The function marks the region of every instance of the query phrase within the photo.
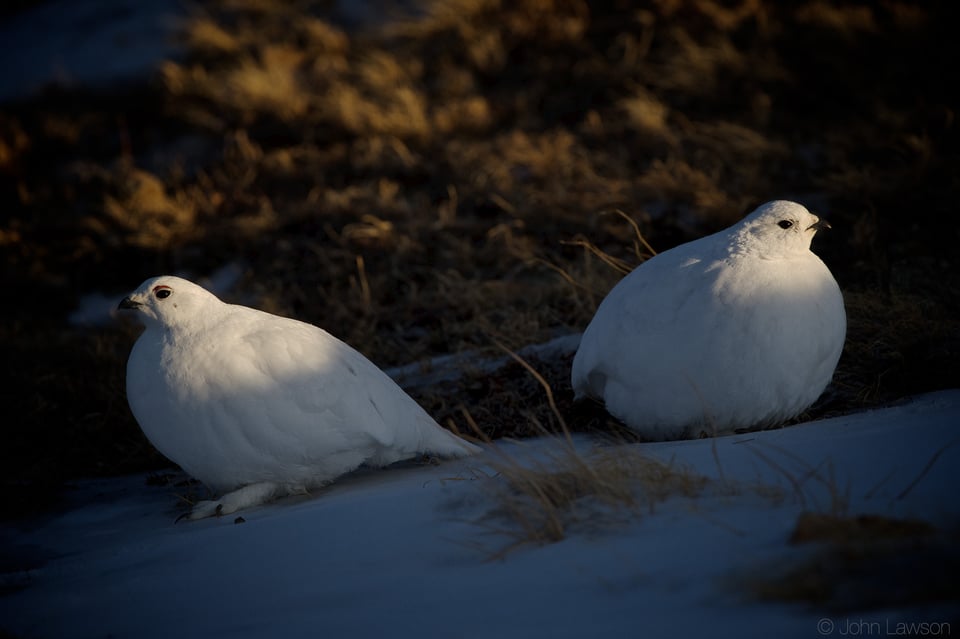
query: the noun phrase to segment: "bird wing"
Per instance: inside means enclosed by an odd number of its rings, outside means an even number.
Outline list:
[[[269,354],[266,364],[271,376],[283,382],[282,387],[307,423],[300,422],[293,428],[311,444],[316,443],[318,452],[329,445],[330,431],[337,433],[350,451],[363,450],[368,452],[367,461],[374,465],[384,465],[422,453],[456,457],[474,453],[480,450],[440,427],[431,416],[385,373],[355,349],[315,326],[294,320],[269,316],[263,327],[249,335],[247,339],[258,342],[257,352]],[[276,424],[277,429],[288,429],[287,424]]]
[[[274,429],[302,440],[308,448],[314,443],[328,447],[335,438],[352,450],[372,446],[392,446],[396,438],[396,429],[391,426],[392,420],[401,419],[410,408],[401,404],[403,399],[413,403],[385,374],[358,352],[318,327],[291,319],[262,314],[241,340],[248,346],[251,362],[263,375],[267,401],[275,404],[272,411]]]
[[[578,394],[602,397],[606,379],[632,380],[639,386],[644,385],[650,362],[676,363],[679,368],[686,365],[684,354],[698,351],[705,332],[703,324],[712,321],[709,290],[703,284],[717,264],[706,259],[696,241],[661,254],[644,263],[620,281],[603,301],[585,332],[575,362],[572,382]],[[683,335],[682,352],[677,352],[678,332]]]

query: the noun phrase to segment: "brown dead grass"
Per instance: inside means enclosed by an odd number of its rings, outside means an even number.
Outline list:
[[[601,532],[654,511],[658,504],[673,496],[696,497],[707,487],[708,480],[689,469],[657,460],[628,445],[599,447],[584,453],[568,440],[538,459],[522,460],[503,453],[491,464],[494,507],[475,523],[486,534],[498,538],[498,547],[489,549],[491,558],[500,558],[521,547],[545,545],[562,541],[572,531],[591,533]]]
[[[925,521],[893,518],[877,515],[842,517],[802,512],[791,538],[791,543],[819,544],[812,554],[791,565],[776,567],[770,576],[750,580],[749,589],[762,600],[803,604],[836,613],[895,607],[948,605],[960,596],[956,578],[960,563],[956,542],[956,531],[943,531]]]
[[[895,606],[933,604],[955,600],[960,591],[956,585],[955,574],[960,565],[956,530],[944,530],[924,520],[899,518],[882,514],[849,512],[849,489],[839,486],[832,464],[820,464],[816,468],[800,463],[800,472],[793,472],[754,449],[761,459],[788,479],[804,511],[800,513],[787,542],[792,545],[815,546],[811,553],[762,571],[764,576],[748,578],[746,587],[762,600],[801,603],[833,611],[846,611]],[[896,496],[896,501],[905,498],[925,477],[952,443],[938,449],[919,472]],[[813,482],[821,493],[825,487],[829,498],[826,504],[808,498],[803,485]],[[796,461],[788,451],[778,450],[781,456]]]
[[[796,544],[827,541],[837,543],[869,542],[881,540],[920,537],[934,534],[936,529],[926,521],[897,519],[881,515],[862,514],[852,517],[841,517],[818,513],[804,512],[799,517],[789,542]]]
[[[491,553],[491,558],[501,558],[521,546],[551,544],[563,540],[571,529],[607,530],[613,524],[654,510],[657,504],[673,496],[695,497],[709,483],[707,479],[688,468],[654,459],[623,439],[611,446],[615,436],[607,430],[607,444],[585,452],[575,442],[550,382],[527,360],[498,342],[498,346],[539,385],[554,419],[552,425],[543,424],[535,415],[530,415],[529,422],[539,435],[550,437],[546,452],[531,459],[522,459],[497,447],[488,448],[495,457],[490,466],[493,472],[494,507],[475,523],[487,533],[506,539],[507,543]],[[468,411],[464,411],[469,427],[488,444],[493,441],[477,424]]]
[[[957,386],[957,225],[950,225],[958,185],[955,105],[931,59],[954,59],[957,43],[946,31],[950,4],[788,2],[660,2],[639,10],[629,4],[564,0],[423,0],[421,13],[353,33],[328,20],[324,1],[214,0],[184,25],[187,59],[165,64],[156,82],[113,94],[54,93],[0,109],[0,250],[5,352],[4,398],[16,425],[44,420],[58,433],[72,429],[81,445],[57,450],[49,464],[76,473],[114,472],[129,465],[102,463],[102,439],[134,440],[129,458],[153,463],[130,416],[116,409],[76,425],[77,406],[105,405],[123,389],[121,377],[125,349],[102,353],[82,391],[72,383],[79,364],[60,347],[91,354],[97,335],[65,326],[65,317],[87,290],[123,291],[160,272],[205,273],[236,260],[247,272],[229,299],[318,323],[386,367],[471,348],[494,350],[494,338],[514,349],[582,328],[621,273],[648,255],[725,226],[762,201],[793,196],[825,214],[836,229],[813,247],[834,270],[847,298],[851,329],[835,385],[809,416],[849,411],[926,390]],[[490,436],[529,434],[531,419],[548,426],[555,418],[535,381],[515,363],[494,375],[471,375],[418,396],[443,424],[469,413]],[[555,391],[557,404],[572,430],[609,427],[603,412],[570,403],[569,361],[537,362]],[[6,478],[38,478],[21,450],[45,450],[35,430],[13,426],[15,444],[2,451]],[[20,401],[45,388],[44,408]],[[44,386],[39,371],[58,383]]]

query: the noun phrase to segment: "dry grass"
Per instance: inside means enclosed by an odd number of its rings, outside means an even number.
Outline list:
[[[847,483],[842,483],[832,461],[826,460],[815,466],[784,449],[765,443],[761,446],[746,442],[742,445],[747,446],[754,455],[789,483],[793,496],[802,507],[833,517],[847,516],[849,507],[851,486]]]
[[[492,483],[495,507],[475,522],[483,532],[498,539],[498,547],[486,550],[491,558],[500,558],[522,546],[551,544],[565,539],[570,532],[597,533],[652,512],[658,504],[673,496],[697,497],[708,484],[708,480],[687,468],[653,459],[638,448],[627,445],[598,447],[584,454],[571,441],[554,447],[539,459],[522,460],[501,452],[491,466],[495,473]]]
[[[813,542],[852,543],[859,543],[893,539],[920,537],[934,534],[937,530],[929,523],[919,520],[908,520],[892,518],[881,515],[872,515],[864,514],[851,517],[846,517],[808,512],[804,512],[799,517],[789,543],[797,544]]]
[[[751,579],[748,588],[762,600],[805,604],[823,610],[838,612],[954,603],[960,595],[956,578],[960,565],[956,531],[942,531],[925,521],[899,519],[876,515],[861,515],[854,517],[835,517],[803,512],[798,520],[790,542],[821,544],[812,554],[786,568],[780,567],[770,577]]]
[[[734,495],[755,494],[779,503],[788,494],[803,509],[789,543],[821,541],[845,544],[885,541],[933,534],[936,530],[925,522],[898,520],[880,515],[850,515],[852,483],[841,479],[834,464],[828,459],[814,465],[788,450],[763,442],[739,442],[789,484],[789,492],[770,482],[746,483],[729,479],[714,448],[719,475],[714,481],[678,464],[655,459],[635,444],[636,436],[605,422],[598,430],[606,435],[604,443],[590,447],[575,442],[565,418],[578,413],[561,409],[550,381],[532,363],[498,343],[499,347],[538,385],[553,419],[545,420],[541,414],[525,413],[529,425],[521,434],[548,437],[548,446],[537,446],[537,454],[509,453],[497,447],[490,448],[495,457],[486,476],[491,483],[495,506],[476,522],[485,533],[507,541],[504,545],[493,550],[483,547],[491,558],[501,558],[521,546],[550,544],[564,540],[570,532],[601,532],[642,515],[672,496],[697,497],[709,488],[713,494]],[[897,496],[898,501],[910,493],[936,463],[949,444],[937,451],[913,480]],[[490,436],[479,427],[472,414],[462,405],[458,407],[467,428],[490,444]],[[458,431],[456,420],[450,419],[450,426]],[[524,404],[512,397],[511,406]]]
[[[186,59],[165,64],[156,81],[112,94],[54,93],[0,108],[0,278],[8,301],[2,308],[3,398],[12,408],[9,444],[1,454],[5,482],[55,481],[70,474],[119,472],[156,463],[122,403],[122,367],[132,335],[69,328],[64,319],[88,290],[127,291],[148,276],[175,270],[203,274],[234,260],[247,272],[229,298],[316,323],[354,345],[383,367],[473,348],[494,350],[494,338],[514,349],[584,328],[605,292],[646,255],[718,229],[766,199],[787,196],[805,201],[829,218],[835,230],[815,244],[847,293],[851,330],[835,385],[810,416],[853,410],[925,390],[957,386],[956,225],[949,225],[958,188],[955,106],[932,59],[955,59],[956,39],[948,36],[948,4],[789,2],[661,2],[639,10],[629,4],[567,0],[423,0],[421,13],[362,31],[347,31],[329,19],[323,1],[211,0],[183,26]],[[466,411],[490,437],[531,434],[530,424],[556,420],[537,383],[517,364],[491,375],[468,375],[460,384],[421,391],[419,398],[442,423],[463,424]],[[568,361],[535,362],[555,391],[555,402],[571,430],[607,429],[608,417],[570,402]],[[104,352],[94,347],[103,338],[116,346]],[[48,440],[71,441],[75,446],[45,446]],[[78,385],[76,370],[90,371]]]
[[[831,464],[822,464],[815,468],[803,463],[804,473],[800,474],[789,471],[766,455],[759,455],[761,459],[788,479],[803,508],[787,541],[791,545],[815,545],[813,552],[766,571],[769,575],[748,578],[746,588],[762,600],[802,603],[833,611],[847,611],[894,606],[933,604],[955,600],[960,594],[955,577],[960,564],[960,556],[957,552],[957,530],[945,530],[919,519],[903,519],[882,514],[849,512],[849,486],[841,488]],[[952,442],[937,450],[922,469],[893,499],[898,501],[906,497],[926,476],[944,451],[957,442]],[[828,493],[828,505],[812,498],[804,486],[811,479]],[[866,493],[868,498],[888,478]],[[786,451],[777,450],[796,462]]]
[[[495,446],[488,448],[496,458],[490,463],[493,507],[475,522],[484,532],[506,542],[494,550],[485,549],[492,560],[502,558],[517,548],[528,545],[546,545],[564,540],[570,530],[597,532],[608,530],[611,526],[653,511],[657,504],[673,496],[695,497],[707,486],[708,480],[688,468],[654,459],[622,438],[618,440],[607,431],[606,443],[585,452],[575,442],[549,382],[529,361],[499,343],[499,347],[539,385],[554,419],[553,427],[543,424],[534,414],[529,417],[532,428],[540,436],[549,438],[549,446],[537,446],[537,456],[515,455]],[[481,438],[492,444],[489,436],[481,430],[468,411],[463,410],[468,426]]]

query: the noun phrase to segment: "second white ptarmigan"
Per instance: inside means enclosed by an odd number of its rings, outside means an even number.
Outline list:
[[[120,303],[120,308],[135,311],[146,327],[132,349],[127,368],[127,397],[134,416],[153,446],[193,476],[224,495],[217,500],[196,503],[189,516],[193,519],[232,512],[324,484],[362,465],[383,466],[424,453],[457,458],[481,450],[442,428],[388,376],[357,351],[316,326],[242,306],[227,304],[200,286],[178,277],[164,276],[149,279]]]
[[[817,400],[831,380],[845,343],[846,319],[842,294],[827,266],[809,249],[815,232],[830,225],[795,202],[773,200],[728,229],[664,252],[641,264],[615,286],[601,304],[583,336],[572,366],[572,383],[576,396],[602,399],[610,413],[647,438],[656,440],[684,438],[771,426],[798,415]]]

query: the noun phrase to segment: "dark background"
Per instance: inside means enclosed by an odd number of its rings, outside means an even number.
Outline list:
[[[629,269],[648,254],[621,210],[658,252],[726,226],[768,199],[794,198],[828,219],[834,228],[813,243],[844,290],[849,320],[848,342],[833,385],[806,418],[864,409],[916,393],[959,385],[957,243],[956,13],[953,2],[579,2],[555,0],[424,2],[407,19],[391,15],[368,27],[340,23],[330,3],[248,0],[199,3],[177,33],[185,57],[162,64],[156,72],[111,88],[50,88],[36,96],[0,104],[0,283],[0,345],[3,443],[0,460],[4,514],[11,517],[47,504],[67,478],[158,469],[168,464],[145,441],[126,407],[123,366],[138,329],[119,321],[88,327],[70,325],[68,316],[89,292],[121,296],[152,275],[175,272],[197,279],[231,263],[243,274],[224,298],[316,323],[348,342],[384,368],[474,348],[502,354],[495,341],[513,349],[583,329],[606,291]],[[414,393],[440,422],[467,431],[470,419],[491,436],[528,434],[555,422],[540,385],[517,366],[492,375],[467,375],[462,382]],[[531,362],[547,377],[572,428],[589,428],[604,418],[569,405],[568,360]]]

